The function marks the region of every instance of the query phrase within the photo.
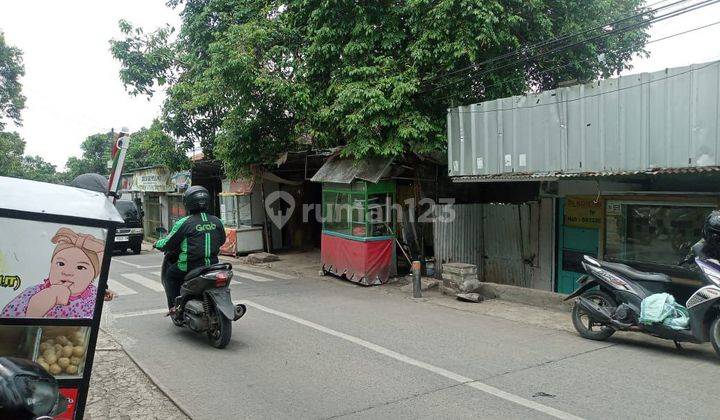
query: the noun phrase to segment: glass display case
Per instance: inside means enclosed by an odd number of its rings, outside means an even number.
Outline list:
[[[58,379],[70,379],[82,377],[88,347],[90,327],[62,326],[14,326],[2,325],[0,329],[0,357],[16,357],[33,360],[39,364]]]
[[[366,285],[387,283],[393,265],[395,221],[394,205],[396,194],[396,186],[394,181],[383,180],[377,183],[358,181],[348,184],[324,183],[322,196],[323,226],[321,245],[321,260],[324,271],[344,277],[351,281]]]

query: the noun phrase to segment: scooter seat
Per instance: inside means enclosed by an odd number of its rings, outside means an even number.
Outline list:
[[[671,279],[668,275],[660,273],[642,272],[624,264],[607,262],[605,261],[598,261],[602,267],[608,270],[616,272],[633,280],[651,282],[670,283]]]
[[[200,267],[194,269],[188,272],[185,277],[186,281],[200,276],[208,272],[220,270],[232,270],[232,265],[228,263],[219,263],[211,265]]]

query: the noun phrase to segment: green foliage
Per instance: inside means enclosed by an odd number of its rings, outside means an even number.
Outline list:
[[[22,60],[22,53],[20,49],[7,45],[5,41],[4,35],[0,30],[0,132],[4,129],[7,122],[6,119],[17,125],[21,125],[21,111],[25,105],[25,98],[22,94],[22,86],[19,79],[24,75],[24,68]]]
[[[168,85],[162,120],[167,130],[190,145],[199,143],[207,156],[223,159],[228,173],[234,175],[251,165],[272,163],[279,152],[311,146],[318,148],[342,146],[344,154],[360,158],[371,155],[398,155],[408,151],[425,152],[444,149],[446,108],[452,104],[479,101],[553,87],[565,80],[584,80],[625,70],[633,54],[642,53],[647,36],[644,29],[634,29],[622,35],[595,40],[564,51],[538,56],[539,51],[525,50],[520,61],[507,65],[501,61],[484,67],[477,64],[524,46],[638,13],[642,0],[437,0],[351,1],[297,0],[290,2],[267,0],[171,0],[168,5],[181,9],[182,25],[174,40],[170,27],[147,33],[121,21],[124,39],[111,41],[113,55],[122,63],[121,78],[133,94],[152,94],[158,85]],[[637,23],[639,18],[623,24]]]
[[[3,158],[0,161],[0,176],[5,176],[28,179],[46,182],[58,182],[58,176],[54,165],[44,161],[40,156],[24,156],[25,142],[16,132],[0,132],[0,154]]]
[[[144,128],[132,134],[124,165],[124,170],[128,170],[157,165],[164,165],[175,171],[189,168],[190,164],[189,160],[185,154],[183,148],[179,146],[175,140],[163,131],[160,122],[155,120],[149,128]],[[89,173],[98,173],[104,175],[109,175],[108,162],[111,158],[111,154],[113,145],[110,133],[97,133],[86,138],[81,145],[82,157],[70,157],[66,164],[66,171],[63,177],[67,183],[80,174]]]

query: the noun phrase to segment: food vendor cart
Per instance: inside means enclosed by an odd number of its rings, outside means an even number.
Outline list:
[[[386,178],[390,171],[392,160],[379,158],[357,162],[336,157],[328,160],[313,177],[311,181],[323,183],[322,199],[323,223],[321,242],[321,260],[323,272],[333,274],[363,285],[374,285],[386,283],[395,270],[395,215],[393,211],[396,197],[396,181]]]
[[[35,361],[57,378],[61,392],[69,401],[68,409],[55,419],[81,419],[85,407],[107,280],[116,226],[124,222],[106,194],[71,187],[19,179],[0,177],[0,196],[4,197],[0,205],[0,250],[0,356],[18,357]]]

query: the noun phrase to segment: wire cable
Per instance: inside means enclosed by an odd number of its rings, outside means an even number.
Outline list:
[[[511,65],[534,60],[550,54],[558,53],[578,45],[608,37],[613,35],[620,34],[661,21],[682,15],[720,2],[720,0],[704,0],[704,1],[672,11],[651,20],[628,26],[602,34],[590,37],[570,45],[564,46],[512,62],[509,62],[493,68],[485,70],[479,73],[479,70],[473,71],[466,75],[433,88],[424,90],[417,94],[423,94],[447,87],[470,79],[471,76],[475,77],[484,75],[507,67]]]
[[[520,54],[524,51],[530,49],[535,49],[553,43],[607,27],[616,25],[625,21],[651,14],[666,8],[690,1],[691,0],[679,0],[671,4],[660,7],[656,9],[652,9],[616,20],[607,22],[597,26],[572,33],[558,36],[554,38],[518,48],[512,51],[496,57],[491,58],[482,62],[473,64],[441,75],[437,75],[426,79],[422,82],[430,81],[438,78],[445,77],[481,66]],[[671,0],[662,0],[645,7],[648,8]]]
[[[659,38],[646,42],[645,45],[663,41],[669,39],[714,26],[720,25],[720,20],[712,23],[697,27]],[[552,72],[558,70],[576,65],[578,63],[576,62],[558,66],[544,70],[536,75],[544,75]],[[502,81],[488,85],[483,85],[484,89],[488,89],[503,85],[508,81]],[[455,95],[448,95],[437,100],[439,101],[443,101]],[[521,76],[519,76],[510,80],[519,80]],[[589,61],[589,59],[579,61],[582,62]]]

